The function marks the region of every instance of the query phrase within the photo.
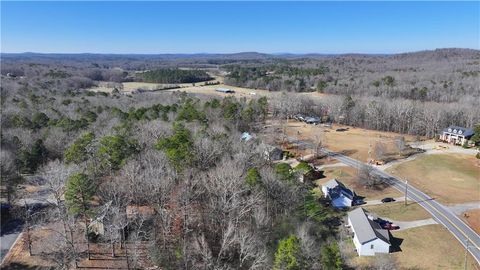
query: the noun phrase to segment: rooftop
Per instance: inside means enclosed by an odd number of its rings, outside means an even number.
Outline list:
[[[443,129],[443,132],[446,132],[455,134],[462,135],[466,137],[468,137],[474,135],[474,131],[472,129],[456,126],[450,126],[447,128]]]
[[[389,235],[388,231],[381,228],[380,225],[369,218],[367,212],[362,208],[358,208],[349,212],[348,215],[352,226],[360,243],[363,244],[369,242],[378,238],[387,243],[389,243]]]

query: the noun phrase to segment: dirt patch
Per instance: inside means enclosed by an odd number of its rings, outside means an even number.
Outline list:
[[[402,163],[391,167],[387,171],[404,179],[408,179],[409,183],[425,192],[430,196],[438,200],[443,203],[447,203],[453,204],[478,201],[480,192],[480,171],[475,157],[461,154],[436,154],[432,155],[424,155],[413,160]]]
[[[18,238],[14,245],[12,246],[10,251],[5,258],[2,265],[1,264],[1,269],[50,269],[55,265],[38,254],[42,251],[41,250],[32,248],[33,256],[30,256],[28,249],[28,244],[27,237],[26,233],[21,233]],[[43,235],[49,234],[44,230],[38,229],[33,231],[32,232],[31,237],[33,241],[31,242],[35,242],[35,239],[39,239]]]
[[[465,221],[466,221],[471,228],[476,232],[479,234],[480,234],[480,209],[473,209],[475,210],[471,210],[464,212],[464,214],[460,217]]]

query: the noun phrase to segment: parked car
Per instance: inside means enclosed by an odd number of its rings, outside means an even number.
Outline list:
[[[380,225],[382,229],[391,230],[396,230],[400,228],[399,226],[392,223],[393,222],[386,221],[382,223],[380,223]]]
[[[293,118],[296,120],[301,121],[305,121],[305,116],[304,116],[300,114],[296,114],[298,115],[294,115]]]
[[[304,121],[309,124],[313,124],[316,125],[320,123],[320,119],[317,117],[306,117]]]
[[[395,200],[396,199],[389,197],[385,197],[387,198],[384,198],[380,201],[383,203],[394,202]]]

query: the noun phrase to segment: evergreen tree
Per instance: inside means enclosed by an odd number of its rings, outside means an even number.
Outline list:
[[[328,245],[323,246],[321,251],[321,255],[322,265],[324,269],[335,270],[341,270],[342,268],[342,261],[339,248],[337,242],[333,242]]]
[[[261,180],[261,178],[260,173],[259,173],[257,168],[251,168],[247,170],[246,179],[246,184],[247,182],[248,186],[253,187],[257,185],[258,185]]]
[[[189,164],[193,159],[192,153],[193,147],[193,141],[192,136],[190,130],[186,129],[181,123],[175,123],[173,127],[174,134],[170,137],[162,138],[157,142],[156,147],[159,150],[163,150],[168,158],[172,164],[177,170],[181,170],[184,166]]]
[[[292,235],[287,238],[280,241],[278,245],[277,251],[275,253],[274,266],[273,270],[294,270],[307,269],[305,261],[302,254],[300,243],[300,239],[293,235]]]
[[[75,140],[73,144],[68,148],[65,150],[64,154],[64,158],[66,163],[72,163],[72,162],[77,164],[86,161],[88,158],[88,147],[93,143],[94,137],[95,137],[93,133],[89,132],[84,134],[79,138]]]

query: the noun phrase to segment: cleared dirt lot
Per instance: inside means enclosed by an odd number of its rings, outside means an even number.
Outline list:
[[[316,181],[316,184],[320,186],[326,182],[334,178],[340,181],[355,192],[358,195],[366,198],[363,200],[381,199],[385,197],[397,197],[402,195],[401,193],[392,187],[387,187],[383,189],[368,189],[361,185],[357,184],[355,177],[357,173],[355,168],[350,167],[329,167],[324,169],[324,175],[327,177]]]
[[[395,133],[369,130],[339,125],[334,125],[330,128],[317,125],[309,125],[305,123],[294,120],[289,120],[286,127],[287,136],[300,140],[313,141],[317,138],[321,140],[325,147],[331,150],[343,153],[353,158],[366,162],[368,161],[369,153],[369,149],[371,152],[371,157],[374,158],[374,147],[377,142],[383,143],[386,147],[387,152],[395,152],[395,137],[404,136],[407,142],[416,141],[414,136],[403,135]],[[339,128],[348,128],[348,130],[340,132],[335,131]]]
[[[443,203],[451,204],[478,201],[480,200],[480,169],[478,160],[474,156],[459,154],[435,154],[431,155],[424,155],[413,160],[393,166],[386,171],[402,178],[408,179],[409,183],[427,193],[427,194]]]

